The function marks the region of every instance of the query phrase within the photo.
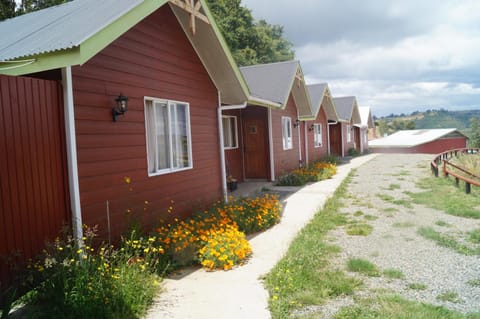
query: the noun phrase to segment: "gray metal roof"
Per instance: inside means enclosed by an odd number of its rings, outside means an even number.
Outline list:
[[[239,69],[243,75],[252,95],[256,97],[283,104],[287,102],[294,81],[296,73],[299,67],[298,61],[288,61],[286,62],[282,62],[242,67]]]
[[[318,84],[308,85],[307,87],[310,95],[310,99],[312,104],[312,109],[314,113],[314,114],[318,114],[318,112],[321,106],[325,93],[326,90],[328,86],[327,83],[320,83],[322,84]]]
[[[340,120],[346,121],[350,122],[350,119],[351,121],[354,110],[354,108],[356,104],[356,98],[353,96],[350,96],[346,97],[337,97],[333,98],[334,104],[338,115]]]
[[[104,28],[142,2],[143,0],[77,0],[0,22],[0,60],[7,60],[56,51],[76,47],[91,36]]]

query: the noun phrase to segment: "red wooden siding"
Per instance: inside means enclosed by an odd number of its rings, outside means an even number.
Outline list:
[[[323,107],[321,107],[318,113],[317,118],[313,121],[306,121],[307,127],[307,132],[308,154],[309,162],[311,163],[315,161],[319,160],[323,157],[328,155],[328,133],[327,120],[325,112]],[[315,147],[314,142],[314,131],[310,129],[313,124],[322,124],[322,147]]]
[[[106,202],[109,201],[113,236],[119,236],[133,219],[140,219],[149,231],[161,220],[176,217],[185,217],[195,210],[202,209],[219,199],[222,195],[217,112],[217,90],[173,14],[169,6],[163,6],[103,50],[84,65],[73,68],[73,80],[78,152],[81,203],[84,224],[99,224],[102,231],[106,231]],[[148,178],[147,167],[144,96],[188,102],[190,106],[193,169]],[[120,92],[129,98],[128,112],[115,123],[111,119],[111,110],[115,98]],[[166,214],[173,200],[174,214]],[[125,176],[131,177],[131,186],[124,182]]]
[[[45,240],[53,240],[60,232],[64,224],[69,223],[70,217],[68,202],[65,144],[64,135],[62,97],[61,90],[57,82],[28,78],[0,76],[0,256],[11,256],[15,251],[20,253],[20,259],[34,257],[44,248]],[[5,282],[8,271],[2,260],[0,264],[0,283]]]
[[[275,176],[276,178],[294,169],[299,167],[299,129],[294,127],[294,124],[298,117],[297,114],[297,109],[294,101],[292,95],[290,95],[286,108],[283,110],[272,110],[272,125],[273,145]],[[292,140],[293,148],[289,150],[283,150],[282,129],[282,116],[290,117],[292,121]],[[304,143],[302,138],[300,143]],[[300,134],[304,134],[301,131]]]
[[[241,110],[230,110],[223,112],[223,115],[235,116],[237,119],[237,130],[238,144],[238,148],[225,150],[226,169],[227,175],[230,175],[236,179],[240,182],[244,182],[243,157],[243,142],[242,119],[242,114]]]
[[[453,149],[462,148],[466,148],[467,141],[465,137],[457,137],[453,138],[441,138],[428,143],[409,148],[394,147],[388,148],[370,148],[371,151],[377,153],[412,153],[437,154]]]

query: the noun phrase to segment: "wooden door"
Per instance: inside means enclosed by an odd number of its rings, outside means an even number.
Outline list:
[[[41,252],[46,240],[52,241],[70,220],[67,182],[62,93],[60,85],[56,82],[29,78],[0,76],[0,256],[10,256],[14,253],[19,252],[20,259],[31,258]],[[7,267],[0,261],[0,282],[6,283],[9,276]]]
[[[334,125],[329,125],[330,148],[331,154],[334,155],[338,156],[342,156],[342,136],[341,131],[342,127],[341,123],[338,123]]]
[[[360,152],[362,151],[361,146],[361,129],[358,127],[354,127],[354,133],[355,145],[355,149],[359,151]]]
[[[243,120],[244,144],[245,174],[246,178],[259,178],[264,179],[268,178],[268,138],[266,126],[266,122],[260,118],[248,118],[248,117]]]

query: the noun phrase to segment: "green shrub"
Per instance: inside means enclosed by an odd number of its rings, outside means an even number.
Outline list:
[[[278,186],[300,186],[304,185],[309,182],[316,182],[322,180],[327,179],[336,174],[337,169],[335,164],[325,162],[321,161],[317,161],[305,167],[299,168],[292,171],[279,177],[277,183]]]
[[[41,258],[37,262],[30,264],[30,275],[27,281],[33,289],[29,296],[26,317],[31,318],[140,318],[152,302],[156,293],[159,279],[154,273],[158,260],[158,255],[163,255],[163,249],[157,245],[157,239],[147,240],[150,251],[144,251],[140,254],[131,256],[131,252],[140,249],[138,240],[120,249],[116,249],[111,245],[102,245],[96,248],[92,245],[95,234],[95,229],[86,228],[83,243],[77,242],[68,234],[64,239],[58,239],[52,244],[47,246]]]
[[[347,152],[348,154],[348,156],[356,157],[356,156],[360,155],[359,151],[357,149],[353,148],[349,148]]]

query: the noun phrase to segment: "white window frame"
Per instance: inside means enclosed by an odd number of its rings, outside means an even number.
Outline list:
[[[315,123],[313,124],[314,142],[314,147],[317,148],[323,147],[323,132],[322,124],[320,123]]]
[[[293,136],[292,125],[292,121],[291,117],[288,117],[282,116],[281,121],[282,119],[282,132],[283,150],[288,150],[293,149]]]
[[[347,139],[347,143],[351,143],[352,139],[351,129],[351,125],[346,125]]]
[[[147,157],[147,164],[148,176],[155,176],[189,170],[193,168],[192,148],[190,110],[190,106],[188,102],[177,101],[152,97],[144,97],[145,129],[146,135]],[[175,165],[174,152],[173,133],[177,128],[173,127],[172,119],[176,114],[173,107],[179,105],[185,105],[185,119],[187,143],[187,147],[188,165],[184,167],[179,167]],[[169,159],[170,167],[166,168],[159,168],[158,157],[158,143],[156,142],[157,136],[156,114],[157,110],[154,103],[161,103],[167,106],[167,115],[168,119],[166,124],[169,132],[168,139]],[[149,106],[153,108],[152,112],[154,117],[153,122],[154,123],[153,132],[149,132],[149,127],[148,123],[152,123],[148,116],[149,112],[146,111]],[[154,164],[152,161],[152,152],[154,152],[153,158]],[[151,142],[152,137],[156,141]],[[151,146],[153,143],[153,150]]]
[[[226,115],[222,115],[223,136],[224,148],[226,150],[238,149],[238,135],[237,116]],[[228,120],[228,129],[225,128],[227,128],[224,121],[225,119]],[[231,136],[227,136],[225,133],[226,130],[230,135]],[[233,123],[233,128],[232,125],[232,121]],[[233,134],[234,136],[231,135]]]

